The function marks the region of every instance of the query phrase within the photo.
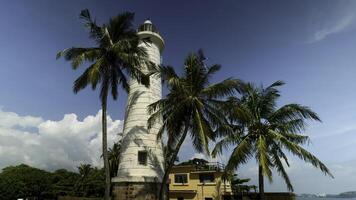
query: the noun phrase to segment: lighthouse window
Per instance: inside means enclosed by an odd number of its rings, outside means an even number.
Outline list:
[[[138,154],[138,163],[141,165],[147,165],[147,158],[148,154],[147,156],[147,151],[139,151]]]

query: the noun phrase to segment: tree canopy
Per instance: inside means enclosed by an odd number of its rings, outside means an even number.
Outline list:
[[[20,198],[24,199],[29,198],[35,198],[39,200],[44,199],[55,199],[59,196],[68,196],[91,197],[100,197],[104,196],[105,178],[103,169],[94,168],[90,165],[86,165],[87,170],[85,174],[69,171],[65,169],[59,169],[53,172],[50,172],[32,167],[24,164],[14,166],[5,167],[0,174],[0,194],[1,200],[12,200]]]
[[[240,96],[231,97],[226,105],[224,105],[227,118],[232,131],[225,134],[221,141],[217,143],[213,151],[214,156],[221,153],[223,149],[229,146],[233,146],[233,150],[227,164],[227,169],[232,170],[247,162],[251,159],[255,159],[259,167],[259,188],[262,197],[263,195],[263,176],[267,177],[272,182],[272,169],[275,169],[284,180],[289,190],[293,191],[293,187],[284,166],[289,166],[289,164],[286,152],[288,152],[311,164],[326,174],[332,176],[328,168],[315,156],[301,146],[309,143],[309,136],[302,134],[306,127],[306,120],[321,121],[318,115],[308,107],[295,103],[284,105],[280,107],[277,106],[277,100],[280,96],[280,92],[278,88],[285,84],[281,81],[277,81],[266,87],[259,87],[251,83],[244,84],[242,88]]]

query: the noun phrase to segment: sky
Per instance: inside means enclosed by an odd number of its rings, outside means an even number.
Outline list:
[[[306,132],[313,140],[306,148],[327,164],[335,178],[326,177],[319,171],[293,157],[290,158],[291,166],[288,170],[296,193],[337,193],[356,189],[354,178],[356,173],[356,37],[356,2],[349,0],[324,0],[214,1],[210,0],[174,1],[101,1],[67,0],[57,1],[37,0],[29,1],[14,0],[0,2],[0,168],[10,165],[24,163],[44,169],[52,170],[60,168],[75,170],[79,163],[88,163],[100,166],[100,103],[97,91],[87,89],[74,96],[72,89],[72,83],[85,67],[73,72],[68,62],[55,59],[57,51],[74,46],[93,46],[78,16],[82,9],[88,8],[99,24],[124,11],[135,12],[135,26],[141,24],[146,18],[150,18],[160,31],[166,45],[162,56],[164,64],[173,65],[179,72],[187,54],[202,48],[211,64],[222,64],[222,70],[213,77],[213,83],[229,77],[234,77],[260,84],[268,85],[277,80],[284,80],[287,84],[281,88],[282,94],[279,104],[298,103],[309,106],[319,114],[323,122],[319,123],[310,122]],[[120,90],[118,101],[109,101],[108,111],[110,116],[108,121],[109,145],[118,140],[117,133],[121,131],[127,94]],[[257,184],[257,165],[252,161],[238,169],[238,174],[242,177],[252,178],[251,184]],[[190,143],[186,142],[179,156],[182,161],[194,157],[208,157],[193,152]],[[266,191],[286,191],[286,187],[275,171],[274,182],[266,185]],[[224,162],[229,158],[229,150],[216,160]]]

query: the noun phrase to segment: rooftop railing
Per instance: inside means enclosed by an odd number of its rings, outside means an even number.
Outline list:
[[[196,168],[196,171],[224,171],[225,167],[225,165],[221,163],[217,162],[207,162],[209,163],[204,163],[196,165],[195,164]]]

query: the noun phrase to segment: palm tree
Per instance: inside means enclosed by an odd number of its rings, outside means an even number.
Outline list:
[[[185,59],[183,76],[178,76],[173,68],[168,66],[162,68],[162,75],[163,79],[166,84],[169,91],[166,97],[150,105],[148,110],[151,115],[148,121],[148,127],[151,128],[154,123],[163,118],[162,126],[158,135],[159,140],[165,131],[168,135],[165,171],[162,182],[163,183],[160,190],[160,199],[163,199],[164,193],[169,172],[175,161],[180,148],[189,132],[193,145],[198,152],[209,153],[208,145],[209,141],[215,139],[214,131],[216,127],[224,122],[224,115],[218,110],[218,106],[223,102],[221,98],[234,93],[239,84],[238,80],[230,78],[215,84],[210,84],[211,76],[220,69],[220,65],[205,66],[205,58],[201,50],[197,53],[191,54]]]
[[[309,142],[309,137],[300,133],[304,131],[306,127],[306,120],[311,120],[320,121],[318,115],[308,107],[297,104],[287,104],[277,109],[276,102],[280,95],[278,88],[284,84],[282,81],[278,81],[265,88],[261,87],[257,87],[250,83],[245,84],[241,92],[241,97],[234,97],[229,99],[229,103],[225,105],[226,109],[226,115],[234,132],[225,135],[223,139],[217,143],[212,153],[215,156],[221,153],[223,149],[229,146],[235,146],[227,164],[227,169],[232,170],[245,163],[251,158],[255,158],[259,166],[258,170],[259,178],[259,190],[261,199],[265,199],[264,194],[264,175],[272,182],[272,169],[275,169],[283,178],[289,190],[293,192],[293,187],[287,173],[286,172],[282,160],[289,167],[288,159],[284,151],[285,150],[318,168],[327,175],[333,176],[327,167],[316,157],[301,146]]]
[[[80,164],[80,166],[78,168],[79,173],[81,177],[82,178],[86,178],[89,174],[92,169],[91,165],[89,164]]]
[[[245,192],[249,192],[249,190],[254,186],[246,185],[244,184],[250,181],[250,178],[247,178],[243,179],[239,178],[237,174],[234,174],[234,171],[228,170],[224,170],[224,172],[222,176],[222,180],[224,183],[224,191],[226,191],[226,184],[229,183],[231,187],[232,191],[234,195],[242,195],[244,191]]]
[[[112,148],[109,148],[108,153],[108,157],[110,169],[110,176],[113,177],[117,176],[118,167],[120,162],[120,157],[121,143],[121,139],[119,142],[115,143],[114,144]]]
[[[87,190],[87,179],[89,175],[93,169],[91,165],[89,164],[80,164],[80,166],[78,168],[79,173],[80,177],[77,183],[77,186],[79,190],[82,194],[82,195],[87,196],[86,192]]]
[[[148,56],[144,47],[139,46],[140,41],[133,27],[132,22],[134,17],[133,13],[126,12],[110,19],[108,23],[99,27],[91,17],[87,9],[81,11],[80,16],[84,21],[86,26],[89,30],[89,36],[95,42],[96,46],[86,48],[74,47],[63,50],[57,54],[57,59],[64,56],[65,60],[70,61],[73,69],[76,70],[80,65],[85,64],[89,65],[82,75],[75,80],[73,88],[74,94],[90,85],[93,90],[100,84],[100,96],[102,111],[102,147],[106,180],[105,193],[105,199],[108,200],[110,195],[110,179],[109,164],[107,152],[107,99],[110,92],[115,101],[118,96],[118,88],[120,84],[125,91],[130,90],[126,76],[128,75],[136,79],[141,83],[147,85],[149,84],[149,76],[143,73],[140,68],[140,65],[144,64],[149,67],[154,65],[147,60]]]

